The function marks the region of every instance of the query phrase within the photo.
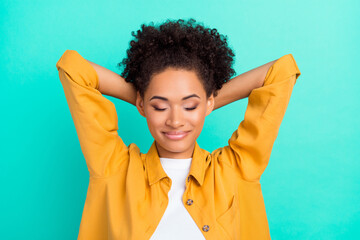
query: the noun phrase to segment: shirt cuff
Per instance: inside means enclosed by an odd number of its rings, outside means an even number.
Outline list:
[[[73,50],[66,50],[60,58],[56,64],[56,66],[58,70],[62,69],[71,76],[75,79],[82,79],[84,84],[87,86],[90,86],[95,88],[98,89],[99,85],[98,77],[96,71],[89,62],[80,55],[77,51]]]
[[[296,76],[295,83],[297,78],[301,75],[301,73],[294,58],[292,54],[288,54],[279,58],[270,68],[266,75],[264,83],[264,86],[272,84],[275,80],[282,80],[287,78],[295,74],[296,74]],[[276,77],[268,77],[272,74],[276,74]],[[278,78],[282,78],[283,79],[278,79]]]

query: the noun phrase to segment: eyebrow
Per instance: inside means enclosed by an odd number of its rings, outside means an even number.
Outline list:
[[[168,99],[164,97],[158,96],[153,96],[149,101],[153,100],[154,99],[158,99],[166,101],[168,101]],[[181,99],[184,100],[188,99],[192,97],[196,97],[200,99],[200,97],[198,95],[194,94],[187,96]]]

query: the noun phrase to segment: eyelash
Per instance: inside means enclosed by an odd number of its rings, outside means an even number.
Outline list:
[[[192,108],[185,108],[186,110],[191,111],[196,109],[198,107],[196,106]],[[154,110],[158,111],[162,111],[166,110],[166,108],[162,109],[161,109],[154,107]]]

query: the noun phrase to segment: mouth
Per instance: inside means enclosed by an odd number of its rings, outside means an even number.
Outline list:
[[[168,139],[173,140],[178,140],[182,139],[187,136],[190,131],[171,131],[167,132],[162,132]]]

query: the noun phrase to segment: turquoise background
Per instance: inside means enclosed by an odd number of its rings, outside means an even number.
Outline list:
[[[119,73],[116,64],[122,60],[131,39],[131,31],[136,31],[144,23],[160,23],[168,19],[193,18],[227,36],[229,43],[236,55],[234,69],[239,74],[292,52],[302,74],[298,79],[272,151],[270,162],[261,179],[263,193],[272,239],[360,239],[360,155],[359,92],[360,82],[356,73],[359,68],[360,2],[356,0],[348,1],[316,1],[312,0],[296,1],[281,0],[267,1],[173,1],[112,1],[108,0],[96,1],[49,1],[9,1],[0,2],[0,43],[1,103],[0,220],[0,239],[76,239],[87,191],[89,175],[55,65],[66,49],[76,50],[85,58]],[[198,142],[201,147],[210,151],[226,144],[232,133],[243,119],[247,104],[247,97],[215,111],[207,118]],[[119,122],[119,134],[127,145],[134,142],[146,153],[153,140],[147,127],[145,118],[141,117],[134,106],[120,100],[106,96],[115,103]]]

